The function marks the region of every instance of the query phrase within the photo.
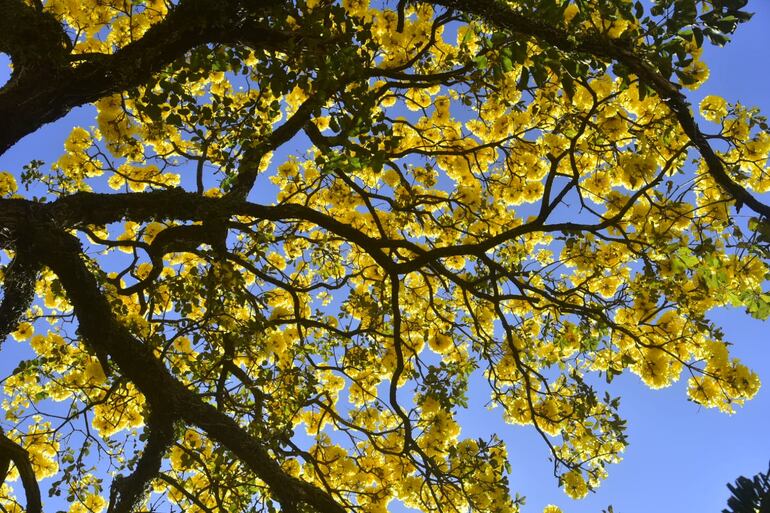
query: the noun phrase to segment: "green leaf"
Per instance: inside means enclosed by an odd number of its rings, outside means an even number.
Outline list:
[[[507,57],[503,57],[501,63],[502,63],[502,67],[505,72],[509,72],[513,71],[514,67],[511,58]]]

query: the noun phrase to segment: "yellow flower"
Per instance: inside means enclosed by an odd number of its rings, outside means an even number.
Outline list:
[[[552,504],[548,504],[550,505],[546,505],[543,511],[543,513],[562,513],[562,511],[559,507]]]
[[[34,332],[33,326],[30,323],[24,322],[18,325],[17,330],[12,333],[13,338],[18,341],[22,341],[26,340],[30,338]]]
[[[14,176],[8,172],[2,171],[0,174],[0,196],[8,196],[14,194],[18,188],[16,180]]]
[[[578,14],[579,10],[578,6],[574,3],[568,5],[564,11],[563,16],[565,23],[570,24],[573,18]],[[545,512],[548,513],[550,512]]]
[[[566,494],[573,499],[579,499],[585,497],[588,492],[588,487],[580,471],[578,470],[572,470],[562,476],[562,483]]]
[[[693,82],[689,84],[683,84],[684,87],[691,90],[696,90],[709,78],[710,72],[708,67],[703,61],[696,61],[683,70],[686,72],[693,78]]]
[[[452,344],[452,339],[449,335],[438,333],[430,338],[428,343],[431,349],[437,353],[444,353],[449,350]]]
[[[102,367],[98,359],[94,358],[90,358],[87,363],[85,367],[84,372],[85,376],[89,382],[97,385],[106,382],[106,376]]]
[[[466,265],[465,259],[461,256],[452,256],[447,258],[445,262],[445,266],[449,269],[455,271],[459,271],[465,268],[465,263]]]
[[[609,38],[614,39],[620,37],[623,33],[627,29],[629,24],[626,20],[612,20],[608,27],[605,22],[605,27],[607,30],[607,34]]]
[[[104,509],[107,504],[106,500],[99,495],[93,494],[88,494],[82,502],[76,502],[72,504],[69,510],[69,513],[98,513]]]
[[[426,108],[430,106],[432,102],[430,95],[425,90],[414,88],[407,91],[405,95],[407,108],[411,111],[417,111],[422,108]]]
[[[700,111],[703,118],[709,121],[716,122],[727,115],[727,104],[726,100],[718,96],[712,95],[708,95],[699,103]]]
[[[91,145],[91,136],[88,131],[81,127],[77,126],[72,131],[67,138],[64,144],[65,150],[70,153],[82,152]]]
[[[173,345],[175,350],[181,353],[185,354],[189,354],[193,352],[191,341],[186,337],[179,337],[175,339]]]
[[[281,271],[286,268],[286,262],[285,258],[281,255],[275,252],[271,252],[266,258],[269,263],[274,267]]]

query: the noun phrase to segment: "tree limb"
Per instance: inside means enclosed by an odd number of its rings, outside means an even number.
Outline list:
[[[108,509],[108,513],[131,513],[146,495],[151,480],[158,476],[163,457],[175,438],[173,419],[162,410],[156,407],[151,411],[146,424],[146,428],[149,433],[147,442],[132,474],[126,477],[117,476],[113,481]]]
[[[4,290],[4,295],[0,304],[0,347],[7,336],[16,329],[23,314],[30,306],[34,298],[36,276],[40,269],[40,264],[33,256],[28,254],[21,248],[17,248],[16,255],[6,270],[3,282]]]
[[[30,69],[49,63],[59,66],[64,64],[64,60],[73,45],[63,28],[52,14],[38,9],[21,0],[0,0],[0,52],[6,53],[10,56],[14,66],[11,82],[19,80],[21,75]]]
[[[45,124],[63,116],[72,108],[142,84],[154,73],[195,47],[208,43],[243,44],[260,49],[276,47],[291,36],[270,30],[260,21],[277,4],[264,0],[183,0],[174,6],[162,21],[154,25],[139,39],[123,47],[110,55],[94,55],[74,67],[58,54],[39,51],[30,52],[38,57],[26,72],[0,89],[0,118],[15,121],[0,125],[0,155],[20,139]],[[2,0],[0,20],[5,17],[6,12],[20,16],[7,18],[7,23],[19,24],[20,20],[29,18],[39,24],[51,25],[50,15],[40,13],[31,7],[20,7],[22,0]],[[25,59],[23,47],[30,48],[35,36],[4,38],[0,51]]]
[[[311,484],[287,474],[259,441],[248,434],[234,420],[203,400],[177,380],[154,355],[152,349],[135,338],[115,317],[95,278],[81,259],[81,247],[76,238],[51,226],[39,226],[35,228],[35,237],[46,241],[49,250],[41,257],[42,263],[50,268],[59,278],[78,317],[80,334],[96,348],[108,353],[121,372],[144,394],[151,407],[161,409],[169,415],[199,427],[213,440],[227,448],[269,486],[276,500],[291,510],[295,504],[305,504],[320,513],[344,513],[345,509],[328,493]]]
[[[21,478],[22,484],[24,488],[26,497],[26,513],[42,513],[41,495],[36,477],[30,461],[28,452],[21,446],[6,436],[0,427],[0,462],[7,459],[13,462]],[[6,476],[0,474],[0,485]]]

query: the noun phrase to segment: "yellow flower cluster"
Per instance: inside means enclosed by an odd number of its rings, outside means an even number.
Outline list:
[[[124,429],[140,427],[144,424],[143,412],[145,401],[144,396],[129,382],[123,387],[109,393],[93,407],[93,416],[91,424],[103,437],[108,437]]]
[[[72,503],[69,509],[69,513],[100,513],[107,505],[107,501],[105,498],[98,494],[89,493],[84,497],[78,499],[77,501]]]
[[[1,197],[13,195],[17,191],[18,187],[15,177],[10,173],[6,171],[2,171],[0,174],[0,195]]]
[[[137,166],[130,164],[123,164],[117,170],[108,180],[108,184],[113,190],[118,190],[126,186],[133,192],[141,192],[145,190],[149,187],[171,187],[179,185],[180,181],[180,176],[175,173],[162,172],[155,163],[145,166]]]
[[[720,120],[727,115],[727,102],[721,97],[713,95],[708,95],[701,101],[699,106],[701,114],[706,120],[715,122]]]
[[[80,37],[76,42],[74,50],[78,53],[88,53],[93,52],[110,53],[138,38],[154,23],[162,20],[168,9],[168,4],[163,0],[151,0],[144,2],[133,2],[127,3],[122,0],[101,0],[97,2],[84,2],[80,0],[49,0],[45,5],[45,9],[70,26]],[[108,29],[105,38],[105,29]]]
[[[715,407],[726,413],[734,413],[734,405],[741,405],[747,400],[755,396],[761,386],[758,375],[749,369],[737,359],[730,359],[726,346],[723,342],[715,341],[710,341],[704,345],[702,354],[706,359],[706,364],[703,376],[694,376],[689,379],[688,386],[688,394],[691,399],[698,403],[708,407]]]

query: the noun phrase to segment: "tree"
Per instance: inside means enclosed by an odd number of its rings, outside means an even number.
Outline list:
[[[731,493],[731,497],[727,500],[729,509],[724,509],[721,513],[765,513],[770,512],[770,470],[765,473],[758,473],[751,479],[741,476],[736,479],[735,484],[728,484],[727,486]]]
[[[507,422],[533,426],[552,452],[555,474],[569,496],[582,497],[599,483],[627,443],[617,399],[609,394],[613,377],[630,369],[652,388],[667,386],[687,373],[691,401],[728,411],[755,395],[759,378],[728,353],[728,344],[707,313],[717,306],[734,305],[761,319],[770,314],[770,297],[763,291],[770,238],[770,208],[756,195],[770,189],[766,164],[770,140],[765,121],[756,110],[709,96],[699,106],[709,131],[701,129],[683,91],[703,83],[709,70],[699,57],[703,44],[721,45],[747,19],[746,0],[657,0],[651,8],[624,0],[446,1],[368,4],[365,0],[274,2],[255,0],[0,0],[0,49],[14,62],[11,80],[0,89],[1,151],[77,106],[94,103],[97,113],[94,127],[73,127],[56,163],[33,160],[21,170],[0,175],[0,240],[6,253],[0,314],[0,335],[22,341],[30,352],[5,379],[5,430],[0,439],[1,504],[5,511],[42,511],[38,479],[51,478],[48,494],[67,497],[73,512],[175,509],[190,511],[383,512],[394,497],[424,511],[514,512],[521,501],[508,487],[506,446],[498,439],[461,439],[454,413],[465,404],[470,377],[482,377]],[[752,216],[747,224],[735,220],[740,209]]]

